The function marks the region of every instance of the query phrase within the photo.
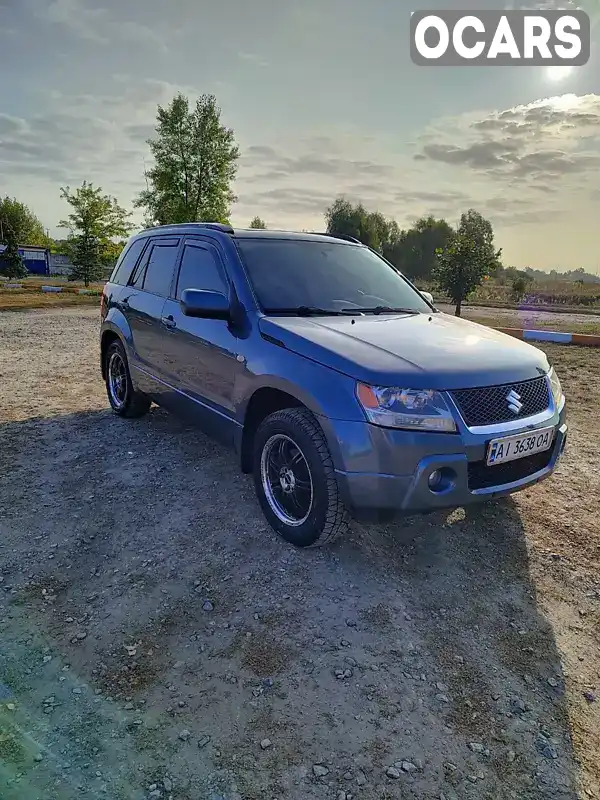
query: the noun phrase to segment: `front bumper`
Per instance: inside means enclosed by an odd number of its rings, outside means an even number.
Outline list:
[[[554,471],[566,443],[567,428],[564,404],[553,416],[534,426],[524,426],[521,430],[501,431],[479,435],[464,429],[457,434],[420,433],[381,428],[368,423],[346,422],[327,420],[324,426],[331,445],[339,488],[346,505],[358,511],[368,510],[415,514],[470,505],[489,499],[511,494],[545,479]],[[489,441],[497,437],[554,426],[555,432],[552,447],[547,452],[488,468],[485,461]],[[446,477],[434,490],[429,485],[429,477],[437,469]]]

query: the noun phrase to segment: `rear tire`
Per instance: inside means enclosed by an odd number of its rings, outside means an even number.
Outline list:
[[[135,390],[131,379],[126,352],[120,341],[115,341],[109,346],[105,358],[105,380],[108,399],[113,411],[120,416],[127,418],[140,418],[150,410],[151,400],[147,396]]]
[[[260,425],[254,438],[253,457],[253,475],[258,499],[266,519],[274,530],[288,542],[298,547],[324,546],[348,530],[348,513],[340,497],[332,460],[323,432],[314,416],[306,408],[287,408],[269,415]]]

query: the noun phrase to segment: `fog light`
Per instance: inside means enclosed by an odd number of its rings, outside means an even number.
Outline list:
[[[442,474],[440,470],[434,470],[430,475],[428,479],[428,484],[430,489],[434,490],[439,487],[442,480]]]
[[[453,490],[456,484],[456,474],[454,470],[448,467],[440,467],[440,468],[433,470],[428,477],[428,486],[430,491],[435,494],[445,494]]]

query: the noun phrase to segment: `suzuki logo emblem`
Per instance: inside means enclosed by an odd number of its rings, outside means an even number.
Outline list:
[[[516,415],[519,414],[523,407],[523,403],[521,401],[521,397],[516,391],[512,390],[506,395],[506,399],[508,403],[508,407],[511,412]]]

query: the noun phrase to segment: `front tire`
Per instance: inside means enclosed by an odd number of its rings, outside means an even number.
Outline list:
[[[120,416],[128,418],[137,418],[146,414],[150,410],[151,400],[147,396],[135,390],[131,378],[126,354],[123,346],[120,341],[115,341],[109,347],[106,354],[105,371],[106,378],[105,380],[108,399],[113,411]]]
[[[287,408],[269,415],[259,426],[254,439],[253,462],[253,474],[258,499],[266,519],[274,530],[288,542],[298,547],[322,546],[331,542],[348,529],[348,514],[340,497],[332,460],[323,432],[314,416],[305,408]]]

